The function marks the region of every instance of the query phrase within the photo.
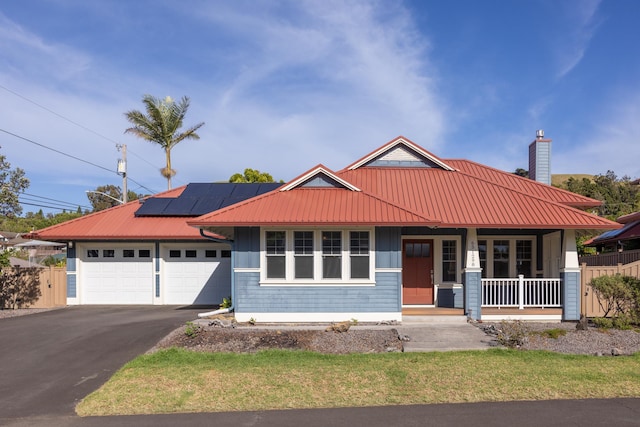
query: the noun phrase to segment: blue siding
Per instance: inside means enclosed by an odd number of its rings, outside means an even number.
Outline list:
[[[453,308],[464,308],[464,293],[462,287],[457,287],[455,288],[438,288],[438,307]]]
[[[465,272],[463,275],[465,304],[464,305],[466,314],[476,320],[480,320],[481,316],[481,302],[482,297],[481,290],[481,272],[477,272]]]
[[[234,244],[235,246],[234,257],[235,268],[260,268],[260,229],[257,227],[239,227],[235,229],[234,236]]]
[[[401,229],[396,227],[379,227],[375,229],[376,249],[376,268],[401,268],[402,264],[401,239]]]
[[[70,298],[76,298],[77,296],[77,279],[76,274],[67,274],[67,297]]]
[[[563,272],[560,274],[562,281],[563,321],[580,320],[580,271],[576,272]]]
[[[400,312],[400,273],[376,273],[376,286],[309,286],[259,286],[259,272],[242,272],[236,274],[236,289],[235,293],[236,303],[236,312],[241,313],[296,313],[305,312],[309,313],[320,312]]]

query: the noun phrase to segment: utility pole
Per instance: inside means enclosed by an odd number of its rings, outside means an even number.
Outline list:
[[[127,177],[126,156],[126,143],[121,145],[117,145],[118,149],[122,151],[122,159],[118,160],[117,170],[118,174],[122,175],[123,179],[122,192],[122,199],[123,203],[127,203],[128,199]]]

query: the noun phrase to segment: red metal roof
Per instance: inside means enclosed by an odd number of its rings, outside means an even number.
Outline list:
[[[536,229],[544,228],[565,229],[619,229],[619,224],[571,207],[599,205],[597,201],[471,162],[459,160],[444,161],[423,150],[429,157],[449,166],[448,170],[440,167],[366,167],[368,161],[384,153],[384,147],[393,148],[399,143],[397,138],[334,175],[360,192],[347,188],[303,188],[300,178],[283,187],[286,191],[276,191],[189,221],[191,225],[202,227],[245,225],[319,225],[324,224],[359,225],[426,225],[457,228],[472,227],[485,228]],[[312,169],[300,177],[314,174]],[[415,144],[410,142],[409,147],[415,150]],[[408,140],[401,138],[403,144]]]
[[[81,240],[155,240],[159,239],[168,240],[184,240],[203,239],[198,230],[187,225],[184,217],[147,217],[135,218],[134,213],[140,206],[140,201],[136,200],[125,204],[91,214],[43,229],[30,234],[35,238],[46,240],[74,241]],[[176,197],[184,190],[184,186],[153,196],[156,197]]]
[[[313,225],[394,225],[419,224],[427,226],[437,226],[438,222],[414,211],[394,204],[362,191],[355,191],[344,188],[298,188],[293,190],[283,191],[277,190],[211,213],[189,221],[189,224],[199,226],[219,226],[294,225],[298,224]]]
[[[506,172],[468,160],[448,159],[446,162],[461,172],[480,178],[484,180],[528,194],[538,197],[554,201],[574,207],[596,207],[602,204],[600,201],[593,199],[555,187],[543,184],[530,179]]]

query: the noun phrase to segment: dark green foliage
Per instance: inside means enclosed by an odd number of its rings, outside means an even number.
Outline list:
[[[528,338],[529,331],[525,323],[519,320],[513,321],[501,321],[498,332],[497,339],[500,344],[512,348],[518,348],[525,344]]]
[[[612,326],[625,329],[632,324],[640,324],[640,279],[628,276],[624,276],[617,274],[613,276],[602,276],[592,279],[590,284],[597,296],[600,306],[604,312],[604,317],[612,317]],[[603,325],[608,322],[603,321],[598,321]]]
[[[0,215],[4,217],[14,217],[19,216],[22,212],[22,207],[19,202],[19,195],[25,191],[29,186],[29,181],[25,176],[25,171],[19,168],[11,169],[11,164],[7,161],[5,155],[0,155]]]
[[[244,174],[237,173],[233,175],[229,178],[229,183],[271,183],[275,182],[273,178],[269,173],[263,172],[249,168],[244,170]]]
[[[25,308],[37,301],[41,294],[39,275],[39,269],[34,267],[28,268],[3,268],[0,274],[0,309],[8,309]]]
[[[0,218],[0,230],[21,233],[27,233],[33,230],[38,230],[70,220],[82,216],[82,213],[72,212],[65,212],[57,214],[49,214],[45,215],[40,212],[36,213],[29,212],[23,217],[8,217]]]
[[[554,329],[550,329],[542,331],[541,334],[549,338],[556,339],[562,336],[566,335],[567,331],[565,329],[559,328],[552,328]]]
[[[619,179],[614,172],[609,170],[605,175],[597,175],[591,180],[587,178],[578,179],[570,178],[561,185],[560,187],[575,193],[598,200],[602,201],[603,205],[597,208],[599,215],[614,220],[620,216],[634,212],[640,209],[640,190],[639,186],[631,184],[632,180],[627,175]]]

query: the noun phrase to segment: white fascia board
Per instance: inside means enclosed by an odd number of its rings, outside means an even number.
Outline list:
[[[338,177],[333,173],[322,167],[319,167],[312,170],[306,174],[297,179],[282,187],[279,191],[288,191],[293,189],[297,187],[304,182],[322,173],[326,175],[337,182],[342,185],[346,188],[353,191],[362,191],[353,185],[342,179]]]
[[[399,145],[403,145],[416,152],[446,170],[450,171],[454,171],[455,169],[451,167],[424,150],[420,147],[402,138],[398,138],[396,141],[375,151],[365,158],[348,168],[348,170],[353,170],[358,168],[384,153]]]

